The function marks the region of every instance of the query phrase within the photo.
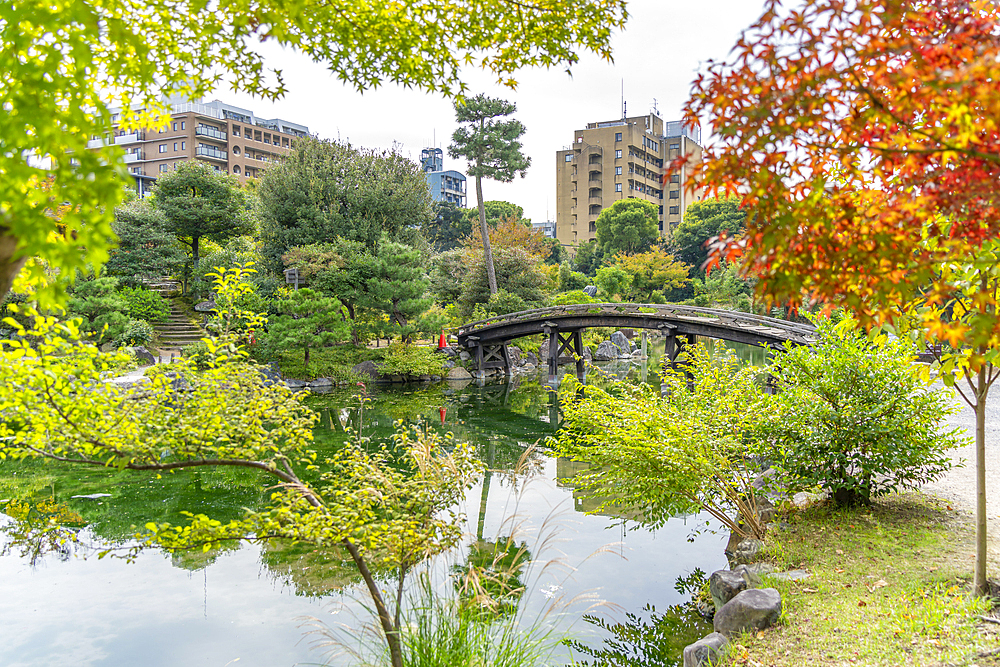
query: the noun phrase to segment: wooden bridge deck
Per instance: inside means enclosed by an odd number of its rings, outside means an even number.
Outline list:
[[[560,306],[522,311],[466,324],[457,330],[458,346],[475,351],[478,369],[508,367],[506,343],[524,336],[545,334],[551,337],[549,365],[551,375],[566,351],[571,357],[583,355],[581,331],[589,327],[600,327],[659,330],[667,337],[666,350],[671,359],[676,358],[682,344],[693,342],[695,335],[760,346],[783,348],[792,345],[811,345],[817,340],[813,326],[743,312],[670,304],[603,303]],[[582,361],[577,361],[578,374],[582,374]]]

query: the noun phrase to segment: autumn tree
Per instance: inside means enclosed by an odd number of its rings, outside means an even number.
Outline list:
[[[481,183],[484,177],[503,182],[511,182],[516,175],[525,176],[531,160],[523,154],[520,138],[526,130],[521,122],[513,119],[501,120],[517,111],[514,103],[480,94],[474,97],[456,101],[455,108],[457,122],[464,124],[453,133],[449,153],[453,157],[465,157],[468,162],[468,175],[475,177],[479,219],[479,229],[483,244],[484,261],[488,274],[490,294],[495,295],[498,290]]]
[[[606,254],[622,253],[629,255],[646,251],[655,243],[659,235],[658,222],[658,207],[651,202],[631,198],[617,201],[601,212],[596,221],[597,233],[597,242]]]
[[[200,243],[202,238],[220,241],[251,232],[254,227],[247,211],[248,201],[236,178],[230,175],[216,173],[208,164],[192,161],[179,163],[176,169],[158,178],[155,188],[155,205],[162,212],[167,224],[167,229],[175,235],[179,241],[190,248],[194,272],[198,271]]]
[[[987,266],[1000,233],[1000,212],[996,184],[1000,171],[1000,87],[1000,7],[987,1],[945,0],[917,5],[886,0],[811,0],[792,12],[769,0],[760,19],[744,32],[727,62],[711,62],[697,79],[684,115],[690,124],[707,118],[715,143],[706,147],[704,163],[694,164],[692,183],[743,194],[745,205],[755,212],[744,237],[721,242],[715,249],[716,257],[741,259],[760,280],[758,288],[772,302],[800,304],[814,300],[851,307],[864,322],[899,321],[901,309],[917,315],[926,339],[946,345],[941,369],[976,413],[976,455],[977,479],[975,592],[986,594],[985,414],[987,393],[998,374],[1000,319],[995,282]],[[953,308],[961,300],[968,310]]]
[[[212,93],[224,78],[236,89],[271,100],[286,92],[282,73],[269,68],[256,46],[264,40],[297,51],[326,66],[333,77],[361,91],[389,82],[455,96],[466,90],[459,70],[470,65],[487,70],[501,85],[517,86],[511,75],[521,67],[571,67],[584,51],[611,59],[610,36],[626,22],[625,0],[587,0],[577,3],[548,0],[519,4],[432,0],[416,10],[409,4],[387,5],[374,12],[369,4],[341,1],[292,5],[274,0],[225,7],[175,0],[152,4],[134,1],[83,0],[59,5],[20,1],[0,7],[0,125],[0,202],[0,299],[30,256],[40,256],[50,265],[70,270],[105,261],[114,209],[122,198],[121,180],[126,178],[123,150],[110,143],[93,150],[87,145],[96,137],[105,137],[112,127],[112,107],[119,107],[121,128],[136,129],[164,127],[168,110],[164,100],[179,94],[192,100]],[[49,212],[66,201],[75,204],[60,233]],[[44,276],[41,263],[32,268],[35,279]]]

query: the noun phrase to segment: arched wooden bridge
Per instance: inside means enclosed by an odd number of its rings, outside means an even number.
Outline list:
[[[693,343],[695,335],[759,346],[768,345],[779,349],[792,345],[812,345],[816,340],[815,329],[810,325],[735,311],[669,304],[603,303],[560,306],[522,311],[466,324],[457,330],[458,345],[470,351],[479,370],[510,367],[507,343],[523,336],[542,334],[549,336],[548,366],[550,375],[555,375],[560,362],[576,361],[578,377],[584,372],[582,330],[589,327],[606,327],[620,329],[649,329],[663,332],[666,337],[666,355],[674,361],[685,343]]]

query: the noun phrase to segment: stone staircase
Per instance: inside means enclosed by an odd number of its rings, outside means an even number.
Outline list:
[[[184,310],[177,305],[173,299],[169,299],[171,311],[168,320],[164,323],[159,323],[154,326],[159,338],[159,349],[178,349],[200,341],[205,336],[205,332],[198,326],[194,322]]]

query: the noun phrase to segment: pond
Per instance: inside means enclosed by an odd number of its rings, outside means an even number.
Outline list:
[[[181,508],[196,508],[223,519],[260,502],[263,487],[253,472],[199,471],[161,477],[9,462],[0,464],[0,501],[25,487],[81,515],[80,539],[74,549],[35,557],[15,551],[0,557],[0,621],[5,631],[0,647],[0,664],[10,667],[59,664],[172,666],[187,665],[281,666],[323,664],[328,656],[310,645],[315,636],[305,634],[303,617],[316,617],[332,627],[346,617],[334,614],[344,605],[357,613],[360,594],[355,574],[339,554],[286,545],[252,545],[174,556],[147,550],[128,562],[119,558],[97,558],[100,549],[125,545],[145,520],[182,522]],[[345,426],[359,427],[375,441],[388,436],[396,419],[418,420],[470,442],[492,471],[469,492],[464,508],[469,542],[508,533],[507,522],[515,515],[528,530],[527,545],[539,563],[521,577],[530,587],[522,601],[529,619],[540,612],[553,591],[568,599],[590,592],[609,604],[592,612],[609,623],[625,620],[627,612],[645,618],[647,605],[661,611],[688,598],[674,584],[698,568],[708,573],[725,566],[726,534],[702,531],[691,541],[704,516],[678,516],[657,532],[621,524],[608,516],[585,514],[595,504],[578,496],[568,481],[575,467],[546,453],[543,442],[557,430],[559,405],[543,376],[484,386],[447,384],[374,390],[362,416],[356,397],[344,392],[310,397],[308,404],[322,416],[315,432],[318,450],[337,446],[346,439]],[[586,604],[570,608],[572,638],[596,648],[608,632],[578,619]],[[606,371],[657,382],[655,358],[646,369],[636,364],[614,364]],[[530,454],[535,474],[528,481],[512,472],[520,456],[537,442],[542,446]],[[554,560],[567,566],[542,571],[541,562]],[[691,641],[711,629],[696,623]],[[111,494],[91,500],[71,496]],[[557,662],[570,663],[569,648]],[[537,545],[547,537],[550,543],[544,550]],[[460,561],[464,552],[446,557]]]

